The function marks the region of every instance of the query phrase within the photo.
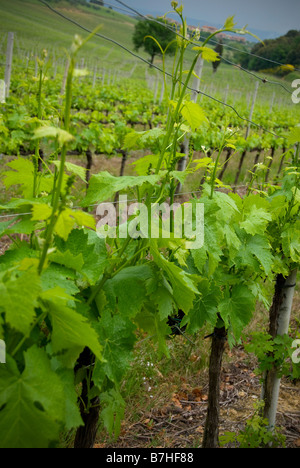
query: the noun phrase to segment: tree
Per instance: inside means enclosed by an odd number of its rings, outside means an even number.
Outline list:
[[[218,43],[215,48],[215,52],[218,53],[220,59],[213,62],[212,61],[213,72],[216,73],[219,66],[221,62],[221,58],[223,53],[223,45],[222,38]]]
[[[159,22],[154,22],[149,19],[145,19],[141,20],[136,24],[133,39],[134,47],[137,52],[142,46],[146,52],[150,54],[151,57],[150,62],[153,66],[155,55],[161,55],[161,50],[158,45],[150,36],[154,37],[159,43],[162,49],[165,50],[170,43],[175,40],[176,37],[175,32],[165,26],[169,24],[166,20],[161,18],[156,20]],[[170,54],[174,53],[176,45],[173,42],[167,49],[166,53]]]

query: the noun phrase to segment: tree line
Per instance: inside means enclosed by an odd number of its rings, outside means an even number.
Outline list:
[[[241,65],[246,68],[256,71],[266,70],[271,71],[277,74],[282,75],[287,73],[294,68],[300,68],[300,31],[294,30],[290,30],[288,33],[275,39],[265,40],[264,43],[258,43],[253,46],[251,53],[259,56],[259,57],[243,54],[240,58]],[[284,67],[270,64],[260,57],[262,57],[284,64]],[[286,67],[291,64],[293,67]]]

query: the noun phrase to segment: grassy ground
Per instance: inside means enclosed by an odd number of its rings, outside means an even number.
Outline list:
[[[14,58],[26,56],[29,52],[31,61],[34,61],[35,54],[39,56],[44,48],[60,62],[66,59],[66,52],[69,48],[76,33],[85,37],[87,33],[78,27],[52,12],[47,7],[36,0],[0,0],[1,29],[0,34],[0,46],[2,45],[2,57],[4,58],[7,32],[12,31],[16,33],[15,50]],[[108,9],[96,9],[83,6],[73,6],[65,2],[56,3],[51,1],[51,6],[64,15],[91,30],[95,29],[98,25],[102,25],[99,33],[117,40],[132,50],[132,36],[134,28],[135,20]],[[116,46],[96,36],[86,46],[83,53],[79,57],[79,61],[85,59],[85,64],[93,68],[96,64],[100,67],[111,68],[119,66],[126,66],[131,70],[134,59]]]

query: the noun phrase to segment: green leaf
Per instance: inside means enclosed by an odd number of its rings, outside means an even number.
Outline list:
[[[73,174],[77,175],[83,182],[86,182],[86,170],[84,167],[80,166],[74,164],[69,162],[65,162],[65,170],[72,173]],[[61,166],[61,161],[53,161],[53,163],[59,170]]]
[[[56,238],[55,245],[60,252],[64,253],[69,251],[74,257],[78,257],[78,255],[82,255],[84,262],[83,266],[80,266],[80,273],[84,275],[91,285],[94,285],[101,277],[108,261],[106,245],[104,239],[100,239],[94,231],[81,229],[74,229],[71,233],[66,242],[59,238]]]
[[[271,214],[262,208],[257,208],[256,206],[252,206],[249,212],[245,214],[246,219],[239,226],[244,229],[247,233],[252,235],[259,234],[264,234],[265,231],[268,224],[272,219]]]
[[[295,144],[300,142],[300,127],[296,126],[298,127],[293,128],[290,132],[289,136],[288,137],[288,144],[291,145],[295,145]]]
[[[34,134],[33,139],[40,139],[45,138],[58,140],[59,144],[62,146],[67,143],[73,140],[74,140],[74,136],[62,129],[56,127],[50,126],[44,126],[35,130]]]
[[[212,49],[208,47],[201,47],[195,46],[197,47],[193,47],[192,51],[193,50],[200,52],[201,50],[202,54],[202,58],[207,61],[209,62],[213,62],[221,60],[220,59],[219,54]]]
[[[56,251],[48,256],[49,261],[52,262],[62,265],[66,266],[66,267],[80,272],[84,264],[84,261],[82,253],[81,253],[76,256],[75,256],[68,250],[64,252],[63,253],[58,251]]]
[[[124,417],[125,411],[125,402],[120,393],[116,389],[112,389],[106,392],[105,392],[100,395],[100,399],[104,406],[104,408],[101,412],[100,416],[104,424],[104,425],[110,436],[114,435],[115,439],[117,439],[120,433],[121,427],[121,423]]]
[[[128,368],[133,356],[134,343],[136,342],[136,337],[134,333],[135,327],[130,319],[115,315],[111,315],[109,311],[104,311],[98,323],[93,326],[97,330],[101,343],[103,343],[103,362],[97,361],[93,375],[93,381],[98,387],[102,387],[104,381],[106,377],[118,387],[121,383],[123,377]]]
[[[257,235],[253,236],[244,234],[240,230],[239,237],[241,241],[241,245],[237,253],[235,261],[238,268],[244,266],[257,273],[259,269],[260,264],[267,275],[271,275],[274,259],[271,251],[271,247],[267,238],[268,237]]]
[[[90,181],[90,185],[88,190],[87,195],[82,203],[82,206],[87,206],[96,203],[100,203],[113,197],[114,194],[122,190],[135,187],[141,186],[147,183],[152,186],[156,184],[162,177],[160,174],[156,175],[142,176],[131,176],[115,177],[106,171],[92,176]]]
[[[185,272],[180,268],[167,260],[162,256],[153,243],[152,244],[151,252],[155,262],[166,274],[171,284],[173,291],[172,291],[175,302],[176,301],[178,308],[182,310],[187,313],[191,310],[195,296],[199,294],[191,276]]]
[[[96,222],[93,216],[89,214],[82,211],[74,210],[67,208],[61,212],[57,221],[53,232],[66,241],[75,226],[84,227],[90,228],[96,230]]]
[[[257,235],[250,239],[248,244],[248,248],[258,260],[265,271],[266,275],[270,277],[272,273],[272,269],[274,261],[274,258],[272,254],[271,247],[269,243],[267,237]]]
[[[49,359],[44,351],[34,346],[24,353],[25,363],[25,370],[21,374],[14,361],[10,358],[5,366],[0,366],[0,406],[1,410],[0,427],[1,436],[0,443],[0,448],[47,448],[54,443],[58,442],[61,425],[65,417],[65,400],[63,384],[57,374],[52,371]]]
[[[149,265],[141,265],[124,268],[111,279],[107,281],[103,289],[105,293],[107,301],[106,307],[109,307],[113,313],[117,308],[121,315],[127,317],[134,317],[141,309],[144,303],[147,299],[146,290],[146,281],[153,277],[153,271]]]
[[[152,154],[140,158],[136,161],[132,163],[131,163],[135,168],[136,173],[140,176],[143,176],[148,174],[149,173],[149,169],[155,169],[159,160],[159,155],[152,155]]]
[[[71,216],[72,210],[68,209],[64,209],[60,214],[55,225],[54,230],[53,232],[66,241],[72,230],[75,225],[75,221],[73,217]]]
[[[52,208],[48,205],[44,203],[39,203],[41,204],[37,204],[33,205],[32,210],[32,215],[31,219],[35,221],[38,221],[45,220],[49,219],[52,213]]]
[[[292,225],[288,225],[284,231],[281,236],[282,240],[282,245],[284,253],[288,259],[289,258],[294,262],[300,263],[300,221]]]
[[[61,381],[63,385],[63,389],[65,402],[65,423],[64,427],[66,431],[76,428],[84,424],[81,417],[78,405],[78,396],[76,390],[74,386],[74,370],[72,369],[68,370],[64,368],[56,371],[59,376]]]
[[[34,182],[34,167],[32,163],[29,159],[18,158],[6,164],[9,167],[14,170],[4,172],[3,175],[5,176],[4,181],[5,188],[9,188],[14,185],[20,185],[22,193],[24,198],[28,198],[32,197],[33,186]],[[40,178],[39,183],[39,193],[44,192],[51,192],[53,184],[53,175],[49,176],[44,176]],[[22,199],[20,202],[25,203]]]
[[[28,235],[32,233],[35,229],[35,223],[28,218],[27,216],[22,216],[24,217],[15,218],[7,222],[4,222],[0,223],[0,237],[3,237],[4,235],[15,234],[26,234]]]
[[[95,331],[87,321],[87,319],[66,305],[68,297],[63,289],[57,287],[49,291],[43,292],[41,295],[43,302],[47,304],[46,311],[50,314],[53,331],[52,332],[52,344],[54,353],[63,352],[60,358],[64,363],[66,367],[72,367],[81,352],[85,347],[89,347],[98,359],[102,360],[102,348],[99,342],[98,337]]]
[[[229,16],[226,20],[224,25],[222,29],[231,30],[233,30],[237,23],[235,23],[234,18],[235,20],[235,15],[231,16]]]
[[[69,296],[74,296],[80,292],[80,291],[75,281],[76,277],[76,272],[60,264],[56,263],[52,263],[43,270],[41,277],[41,283],[43,291],[46,291],[56,287],[61,287]]]
[[[221,297],[221,293],[220,288],[217,287],[208,280],[203,278],[199,283],[198,288],[200,293],[200,297],[196,300],[193,308],[186,317],[185,315],[181,325],[189,324],[188,329],[189,333],[196,333],[207,323],[214,327],[217,321],[218,305],[220,301]]]
[[[36,316],[35,308],[39,305],[37,299],[41,289],[40,279],[35,268],[27,271],[23,272],[16,270],[5,275],[4,274],[0,275],[0,285],[1,307],[5,312],[5,319],[12,327],[21,332],[27,337],[29,337],[31,326]]]
[[[203,110],[198,104],[191,101],[186,101],[181,111],[181,113],[183,117],[188,123],[192,130],[193,131],[200,127],[203,122],[208,120],[206,118]]]
[[[176,305],[172,293],[172,289],[165,277],[157,272],[153,280],[148,282],[148,288],[151,284],[151,292],[150,299],[157,307],[160,319],[166,321],[169,315],[172,315],[174,311]]]
[[[240,338],[242,332],[246,325],[250,322],[255,306],[255,297],[246,285],[240,284],[233,286],[231,292],[227,292],[225,299],[220,302],[219,311],[224,322],[227,328],[231,325],[236,341]]]

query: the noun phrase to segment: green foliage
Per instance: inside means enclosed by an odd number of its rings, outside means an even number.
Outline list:
[[[170,45],[176,38],[174,31],[167,28],[163,25],[168,25],[170,28],[170,25],[165,19],[161,18],[157,18],[154,22],[149,19],[145,19],[139,20],[135,26],[135,30],[133,35],[133,39],[134,47],[138,51],[142,46],[146,52],[150,54],[152,63],[155,56],[162,53],[160,52],[165,49],[168,54],[173,54],[176,48],[175,43]]]
[[[280,74],[288,73],[294,70],[293,68],[299,68],[300,62],[299,48],[300,40],[300,32],[291,30],[285,35],[274,39],[266,40],[263,44],[259,43],[254,45],[252,49],[252,53],[259,56],[278,62],[282,63],[285,65],[292,65],[292,67],[284,69],[283,67],[273,67],[275,73]],[[273,66],[264,60],[258,57],[248,56],[245,53],[241,59],[243,66],[254,70],[265,70]]]
[[[244,346],[248,353],[254,353],[258,359],[258,372],[261,376],[266,371],[271,370],[274,365],[278,371],[278,377],[280,378],[284,376],[293,380],[300,378],[300,369],[299,364],[295,363],[293,359],[293,338],[286,334],[282,336],[278,335],[273,339],[269,334],[261,332],[256,332],[251,335],[251,341]]]
[[[220,436],[220,442],[222,446],[230,444],[231,448],[233,443],[235,448],[265,448],[269,447],[276,448],[285,448],[285,442],[286,438],[282,434],[280,428],[275,427],[272,432],[268,427],[268,421],[261,416],[261,412],[263,407],[261,402],[254,405],[254,413],[251,418],[247,420],[245,429],[237,434],[233,432],[227,432],[222,436]]]

